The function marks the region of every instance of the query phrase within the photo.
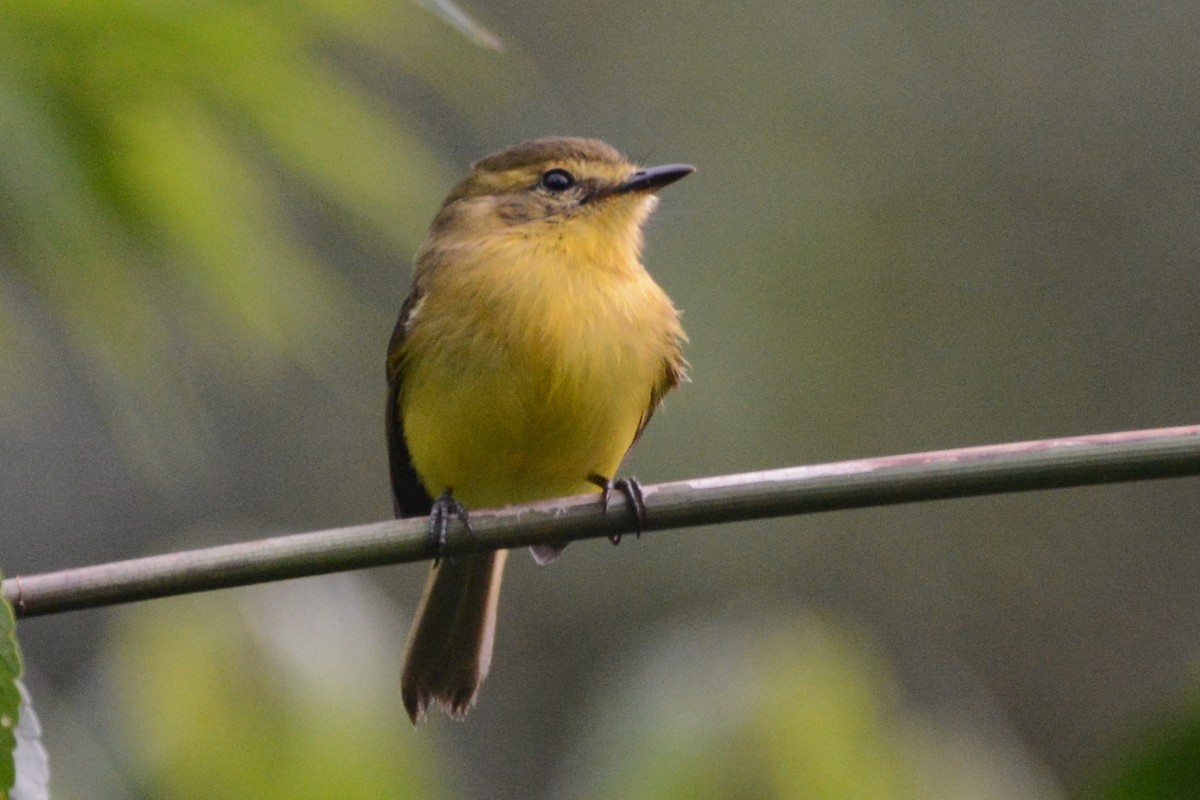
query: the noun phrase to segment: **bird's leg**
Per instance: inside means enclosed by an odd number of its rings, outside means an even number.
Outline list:
[[[433,502],[430,513],[429,530],[429,539],[434,559],[433,566],[437,566],[442,558],[447,541],[450,521],[452,517],[457,517],[465,527],[468,533],[474,535],[467,509],[453,497],[452,490],[448,489]]]
[[[602,509],[607,512],[611,495],[614,490],[625,496],[628,505],[634,513],[635,521],[635,535],[639,538],[646,515],[643,489],[636,478],[626,478],[612,479],[593,473],[588,476],[588,481],[602,489]],[[610,535],[609,540],[617,546],[621,540],[621,533]]]

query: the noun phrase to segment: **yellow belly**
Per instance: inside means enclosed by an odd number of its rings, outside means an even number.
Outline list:
[[[494,507],[598,490],[587,478],[592,474],[613,477],[635,436],[674,345],[675,313],[668,300],[646,275],[574,278],[555,272],[531,276],[519,270],[497,282],[495,274],[475,285],[466,271],[431,290],[413,320],[408,339],[400,411],[412,463],[432,497],[448,489],[468,508]]]
[[[404,425],[413,465],[433,497],[448,489],[469,508],[498,506],[596,490],[587,480],[589,474],[614,475],[635,434],[649,392],[636,409],[626,398],[610,395],[583,397],[561,394],[552,398],[539,397],[536,386],[508,375],[479,372],[464,384],[446,384],[430,376],[411,384],[413,391],[406,395],[403,408]],[[599,406],[606,398],[614,403],[606,408]]]

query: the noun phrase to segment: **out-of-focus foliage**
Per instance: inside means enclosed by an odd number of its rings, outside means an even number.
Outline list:
[[[21,699],[19,717],[15,731],[16,745],[13,754],[15,780],[9,795],[10,800],[46,800],[50,797],[49,788],[49,757],[42,740],[42,730],[40,721],[34,710],[31,697],[23,682],[18,679],[16,683]]]
[[[49,772],[47,752],[42,744],[40,723],[33,710],[31,698],[21,679],[23,669],[21,653],[16,639],[14,614],[7,601],[0,599],[0,800],[38,800],[48,797]]]
[[[285,359],[318,369],[345,318],[361,316],[361,301],[315,254],[279,197],[286,185],[310,194],[361,235],[404,253],[420,235],[429,198],[446,182],[425,145],[384,102],[349,76],[346,53],[396,59],[405,17],[423,13],[409,4],[354,0],[169,3],[12,0],[0,17],[0,235],[0,353],[7,375],[36,374],[37,360],[26,352],[29,315],[16,313],[14,298],[33,304],[84,358],[128,445],[144,456],[155,451],[155,432],[169,431],[175,448],[191,430],[197,367],[221,365],[238,381],[252,377],[273,360]]]
[[[21,698],[18,682],[22,671],[21,658],[15,636],[15,621],[12,610],[7,601],[0,600],[0,792],[5,792],[14,785],[15,773],[13,753],[16,744],[15,731],[18,723]]]
[[[1200,704],[1194,694],[1184,710],[1172,719],[1158,722],[1127,746],[1103,779],[1081,796],[1087,800],[1191,800],[1200,797]]]
[[[736,798],[834,800],[851,797],[896,800],[946,797],[1036,800],[1058,796],[1023,757],[958,728],[908,709],[885,661],[861,639],[835,624],[798,617],[774,617],[746,626],[745,616],[720,620],[658,643],[640,667],[618,677],[602,707],[592,708],[601,721],[576,763],[581,768],[569,777],[568,797],[727,800]]]
[[[910,709],[885,660],[864,639],[831,622],[776,616],[748,626],[729,616],[661,639],[598,687],[572,729],[574,755],[546,774],[546,797],[716,800],[785,798],[907,800],[924,798],[1053,800],[1059,793],[1018,746],[992,731],[988,737],[966,725]],[[435,750],[442,721],[411,732],[399,713],[394,671],[399,635],[384,634],[394,615],[355,577],[313,579],[251,590],[149,604],[124,610],[109,645],[104,696],[116,712],[125,770],[142,796],[167,798],[440,797],[461,777],[452,748]]]
[[[129,608],[121,614],[109,652],[110,699],[117,714],[130,775],[146,797],[205,800],[222,797],[263,800],[330,797],[370,800],[404,797],[434,798],[442,796],[434,779],[447,768],[427,751],[428,741],[412,736],[400,703],[395,671],[399,653],[380,643],[392,641],[385,632],[394,622],[360,581],[347,577],[294,582],[236,593],[214,594]]]

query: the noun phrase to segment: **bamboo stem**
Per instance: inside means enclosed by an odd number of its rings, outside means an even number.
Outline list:
[[[742,520],[959,497],[1184,476],[1200,474],[1200,425],[1022,442],[874,458],[680,481],[645,487],[645,532]],[[0,591],[19,617],[24,617],[387,564],[419,561],[434,556],[424,517],[297,534],[116,562],[4,580]],[[604,515],[596,495],[584,495],[472,514],[473,535],[455,526],[442,556],[450,557],[481,549],[498,549],[634,532],[634,519],[616,509]]]

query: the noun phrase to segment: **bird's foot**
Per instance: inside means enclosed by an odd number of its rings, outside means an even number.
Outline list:
[[[442,558],[448,538],[449,525],[452,518],[457,518],[465,527],[468,534],[474,535],[467,509],[457,500],[452,496],[452,490],[448,489],[435,500],[430,511],[429,532],[429,540],[435,567],[439,564]]]
[[[633,512],[635,520],[635,536],[640,537],[646,516],[643,488],[636,478],[629,478],[609,479],[594,473],[588,476],[588,481],[602,488],[602,507],[604,511],[608,511],[611,496],[614,491],[618,492],[624,496],[628,505]],[[614,545],[618,545],[623,537],[618,533],[610,536],[610,540]]]

